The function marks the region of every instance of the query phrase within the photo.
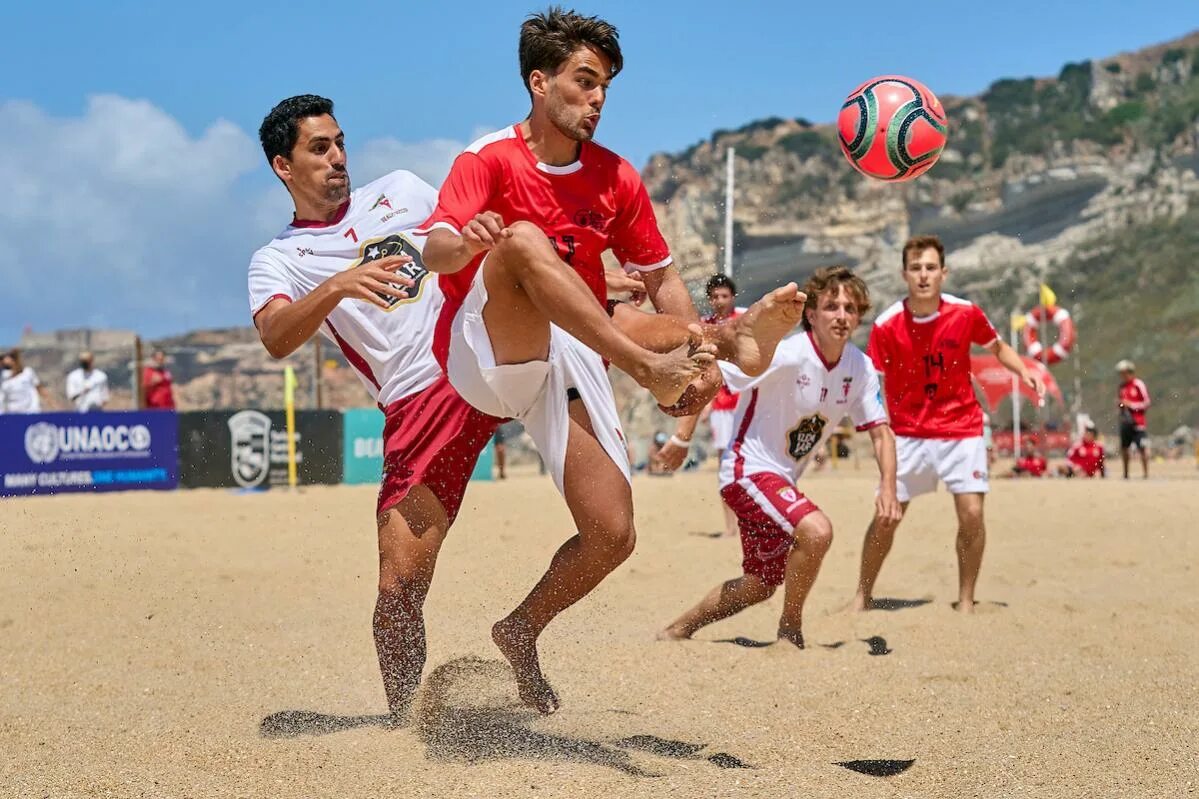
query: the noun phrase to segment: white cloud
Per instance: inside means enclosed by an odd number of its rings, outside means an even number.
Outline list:
[[[256,140],[230,121],[217,120],[198,136],[191,135],[176,119],[150,102],[109,95],[91,97],[81,117],[53,117],[29,101],[0,102],[0,126],[7,134],[0,160],[0,342],[14,340],[26,323],[39,330],[90,325],[131,328],[152,335],[200,327],[248,323],[244,268],[252,251],[273,236],[291,214],[290,202],[281,186],[269,175]],[[410,144],[389,138],[369,141],[351,155],[350,171],[358,185],[395,168],[408,168],[437,185],[463,144],[443,138]]]

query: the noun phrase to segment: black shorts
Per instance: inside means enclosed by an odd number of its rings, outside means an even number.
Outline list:
[[[1145,429],[1138,426],[1134,423],[1122,422],[1119,429],[1120,436],[1121,448],[1126,450],[1134,446],[1143,451],[1147,448],[1147,434]]]

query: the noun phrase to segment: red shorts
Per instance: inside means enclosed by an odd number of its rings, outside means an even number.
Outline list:
[[[744,477],[720,489],[722,497],[737,516],[743,552],[743,573],[757,576],[768,585],[777,586],[784,582],[786,561],[791,549],[795,527],[809,514],[820,509],[796,489],[791,481],[775,473],[759,472]]]
[[[385,409],[383,474],[377,504],[377,515],[394,506],[404,499],[413,486],[420,484],[427,486],[441,502],[451,523],[455,519],[477,459],[501,421],[475,409],[459,396],[443,374],[437,381],[425,389],[396,401]]]

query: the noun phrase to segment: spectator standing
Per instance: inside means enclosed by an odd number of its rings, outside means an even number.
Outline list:
[[[172,376],[166,365],[166,359],[165,352],[160,349],[153,352],[150,363],[144,367],[142,379],[143,399],[143,408],[150,409],[174,410],[175,406]]]
[[[1119,431],[1124,480],[1128,479],[1131,449],[1134,445],[1139,451],[1145,480],[1149,475],[1149,446],[1146,423],[1146,411],[1151,403],[1148,391],[1144,382],[1135,376],[1135,363],[1126,359],[1120,361],[1116,367],[1121,379],[1117,399],[1120,421]]]
[[[20,350],[14,349],[0,358],[0,413],[12,414],[23,413],[41,413],[41,399],[45,392],[35,371],[30,367],[23,365]]]
[[[79,367],[68,374],[66,386],[66,396],[79,412],[102,410],[109,398],[108,381],[106,373],[94,367],[94,358],[91,352],[84,352],[80,354]]]

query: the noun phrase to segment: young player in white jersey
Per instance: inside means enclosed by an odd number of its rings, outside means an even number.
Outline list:
[[[902,250],[904,278],[909,296],[877,315],[866,351],[883,379],[888,411],[897,439],[899,498],[905,508],[913,497],[935,490],[942,481],[953,496],[958,519],[959,612],[973,613],[975,588],[985,546],[983,501],[988,489],[988,460],[983,431],[983,413],[975,395],[970,369],[971,345],[987,348],[1008,369],[1042,397],[1045,391],[1040,377],[1027,369],[1017,353],[1000,339],[983,311],[971,302],[941,292],[946,272],[943,245],[935,235],[910,238]],[[853,602],[854,610],[870,610],[874,585],[900,520],[876,516],[868,529],[864,541],[858,590]]]
[[[807,298],[803,322],[804,332],[781,343],[767,372],[751,379],[732,366],[720,364],[729,388],[740,393],[732,438],[719,467],[722,496],[737,514],[743,550],[743,576],[721,583],[659,635],[666,640],[690,638],[698,629],[770,598],[780,584],[786,589],[777,637],[803,649],[802,614],[804,604],[832,540],[832,526],[827,516],[794,485],[816,453],[821,450],[841,418],[848,415],[860,431],[869,431],[882,479],[875,506],[880,517],[899,519],[902,512],[896,494],[896,462],[894,441],[880,397],[878,380],[864,353],[848,341],[870,303],[865,283],[844,266],[819,269],[803,288]]]
[[[380,572],[374,619],[374,636],[389,709],[399,718],[406,710],[420,679],[426,653],[423,608],[439,549],[457,513],[475,461],[499,422],[471,407],[452,389],[432,354],[432,331],[443,301],[436,279],[425,270],[420,256],[424,239],[412,231],[436,205],[436,191],[410,172],[396,171],[351,192],[342,132],[333,116],[333,102],[310,94],[284,100],[269,113],[259,130],[266,158],[294,200],[295,218],[272,242],[255,252],[249,267],[250,307],[262,341],[273,357],[286,357],[319,331],[335,342],[385,413],[383,478],[376,507]]]

